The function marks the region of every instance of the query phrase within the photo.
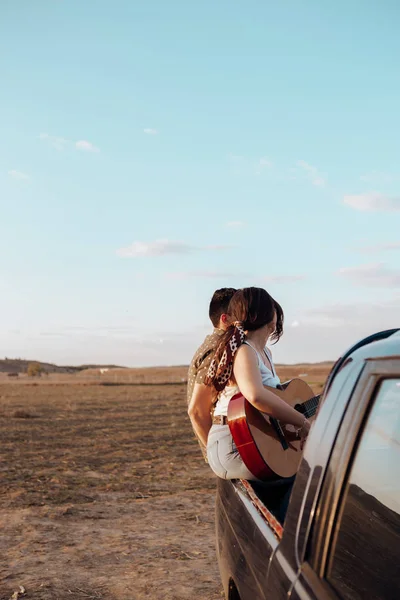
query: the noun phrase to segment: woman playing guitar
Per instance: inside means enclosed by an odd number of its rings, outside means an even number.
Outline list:
[[[281,384],[276,374],[271,355],[266,348],[267,340],[278,341],[283,333],[283,309],[263,288],[250,287],[239,290],[235,293],[229,304],[228,313],[232,323],[222,338],[208,372],[206,383],[215,387],[216,399],[212,425],[207,442],[207,456],[210,466],[216,475],[224,479],[243,479],[259,481],[247,467],[240,456],[231,434],[227,418],[229,401],[239,392],[259,411],[266,414],[282,423],[294,426],[296,434],[304,442],[310,428],[310,421],[302,414],[293,408],[272,391],[263,387],[276,388]]]

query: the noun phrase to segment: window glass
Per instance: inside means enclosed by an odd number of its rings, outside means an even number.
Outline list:
[[[328,576],[328,580],[342,598],[350,600],[366,599],[371,600],[400,598],[400,393],[400,379],[389,379],[382,382],[362,435],[351,470],[344,500],[344,507],[333,552],[332,561]]]

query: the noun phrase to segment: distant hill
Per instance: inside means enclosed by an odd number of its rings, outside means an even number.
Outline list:
[[[6,358],[0,360],[0,373],[26,373],[29,364],[34,362],[40,364],[45,372],[62,374],[75,373],[90,369],[97,370],[101,368],[109,369],[132,370],[137,371],[138,369],[133,369],[116,365],[92,364],[85,364],[77,366],[60,366],[52,363],[48,363],[34,360],[18,359],[12,359]],[[314,363],[298,363],[294,365],[286,364],[275,364],[281,376],[286,377],[286,371],[290,372],[292,377],[301,375],[305,368],[310,369],[309,374],[312,375],[314,370],[326,370],[327,367],[331,368],[335,364],[331,361],[322,361]],[[183,370],[187,371],[188,365],[162,366],[144,367],[139,369],[140,371],[148,371],[172,369],[173,370]]]
[[[330,360],[326,360],[326,361],[313,362],[313,363],[309,362],[289,363],[276,363],[275,366],[288,367],[300,365],[305,366],[323,367],[328,366],[333,366],[333,365],[335,361]]]
[[[29,363],[39,363],[45,372],[50,373],[74,373],[89,369],[93,369],[106,368],[112,369],[116,368],[121,369],[125,368],[114,365],[91,365],[69,366],[60,366],[50,363],[32,360],[16,359],[0,359],[0,373],[26,373]]]

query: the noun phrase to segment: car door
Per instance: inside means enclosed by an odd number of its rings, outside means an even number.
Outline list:
[[[308,546],[305,560],[290,595],[293,600],[318,599],[341,600],[393,600],[400,597],[400,573],[398,567],[400,560],[400,359],[396,358],[368,360],[359,381],[341,426],[334,447],[317,506],[311,540]]]
[[[229,598],[245,600],[265,600],[265,581],[268,569],[269,561],[279,542],[278,538],[264,517],[261,504],[254,492],[250,495],[251,486],[245,482],[237,481],[233,482],[220,479],[217,484],[218,488],[216,510],[216,524],[217,554],[222,581],[225,589],[235,589],[235,593],[229,592]]]

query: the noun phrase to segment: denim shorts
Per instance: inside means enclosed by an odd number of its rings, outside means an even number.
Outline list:
[[[224,479],[241,479],[259,481],[247,468],[241,458],[234,442],[228,425],[219,425],[213,424],[209,433],[207,444],[207,457],[210,467],[217,476]]]

